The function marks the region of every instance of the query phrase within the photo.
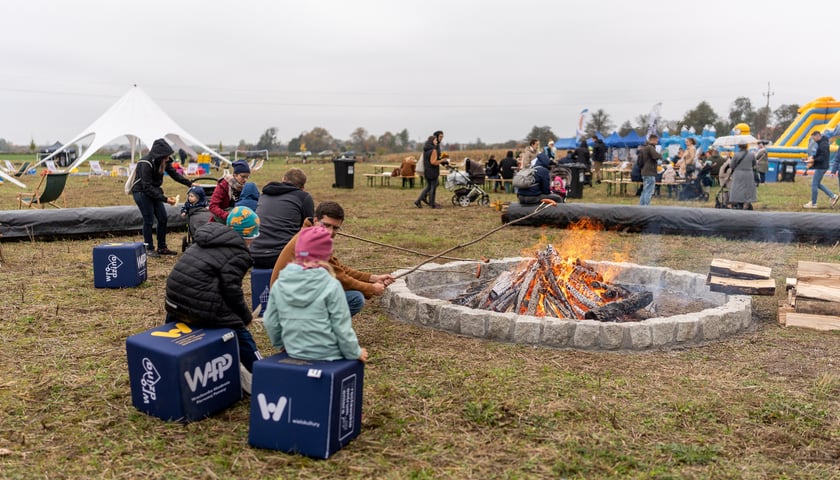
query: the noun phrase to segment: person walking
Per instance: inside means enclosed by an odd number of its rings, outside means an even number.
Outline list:
[[[640,170],[643,182],[643,189],[640,198],[639,205],[650,205],[651,198],[655,190],[658,161],[662,159],[661,154],[657,152],[655,147],[658,142],[658,136],[653,134],[648,137],[648,143],[639,149],[638,156],[638,161],[640,165]]]
[[[600,184],[602,180],[602,176],[601,172],[604,162],[606,161],[607,147],[603,140],[596,135],[598,134],[593,134],[591,137],[593,141],[592,154],[593,173],[597,184]]]
[[[767,141],[762,141],[758,143],[758,148],[754,154],[755,156],[755,169],[758,174],[758,183],[765,183],[767,174],[769,170],[768,154],[766,148]]]
[[[139,209],[143,219],[142,231],[148,257],[158,257],[162,255],[177,255],[174,251],[168,249],[166,239],[168,218],[164,203],[175,205],[177,198],[165,196],[162,187],[165,172],[174,180],[188,187],[192,187],[192,182],[178,173],[173,166],[173,156],[174,151],[165,139],[161,138],[154,141],[149,153],[140,159],[135,166],[135,180],[131,189],[134,200]],[[157,221],[157,251],[154,246],[153,227],[155,220]]]
[[[757,193],[754,173],[755,155],[749,151],[746,144],[738,145],[738,151],[731,161],[732,169],[731,182],[729,192],[729,201],[734,208],[752,210],[753,208],[752,204],[757,200]]]
[[[810,202],[803,205],[804,208],[811,209],[817,208],[817,202],[818,190],[829,196],[832,208],[836,205],[840,197],[822,184],[821,181],[829,166],[830,146],[829,138],[818,131],[814,131],[810,136],[815,144],[815,149],[807,161],[808,168],[813,168],[814,172],[812,177],[811,188],[811,198]]]
[[[423,174],[426,184],[414,204],[416,208],[422,208],[422,202],[424,202],[431,208],[441,208],[441,205],[435,202],[436,190],[439,182],[440,170],[440,165],[445,164],[441,156],[441,143],[444,135],[442,131],[436,131],[427,140],[424,146],[423,157]]]

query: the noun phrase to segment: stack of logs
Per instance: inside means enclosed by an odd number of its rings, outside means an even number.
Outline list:
[[[774,296],[776,287],[775,280],[771,278],[771,269],[767,267],[722,259],[713,259],[710,268],[706,283],[709,285],[711,291],[730,294],[759,295]]]
[[[784,325],[808,328],[819,330],[840,330],[840,264],[800,261],[798,265],[796,278],[787,278],[786,285],[788,294],[787,300],[782,302],[779,309],[779,323]]]
[[[500,312],[514,312],[519,314],[574,319],[590,319],[602,321],[626,321],[627,315],[649,305],[653,299],[653,293],[646,291],[633,293],[622,287],[605,283],[603,276],[579,260],[560,256],[551,244],[513,272],[507,271],[492,279],[472,284],[465,293],[453,299],[453,303],[470,307]]]

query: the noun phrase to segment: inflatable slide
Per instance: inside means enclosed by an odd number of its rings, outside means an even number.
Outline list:
[[[816,130],[823,131],[836,129],[840,123],[840,102],[831,97],[820,97],[800,107],[798,115],[791,124],[777,140],[774,145],[767,147],[768,155],[771,159],[786,160],[800,160],[806,157],[811,133]],[[833,146],[832,151],[837,148]]]

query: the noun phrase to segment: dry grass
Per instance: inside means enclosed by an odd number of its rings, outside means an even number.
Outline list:
[[[164,281],[175,259],[150,259],[149,280],[139,288],[122,290],[93,289],[90,249],[105,240],[91,239],[2,243],[5,261],[0,268],[0,364],[0,478],[531,478],[840,478],[840,335],[779,327],[776,322],[777,298],[754,297],[755,330],[723,342],[692,349],[626,354],[567,351],[487,342],[394,322],[373,302],[355,319],[356,331],[373,356],[366,371],[362,435],[326,462],[247,446],[249,404],[244,401],[214,417],[187,425],[166,423],[138,412],[131,405],[124,348],[126,337],[162,322]],[[713,256],[771,266],[780,288],[785,276],[794,276],[797,260],[840,261],[840,247],[729,241],[718,239],[511,227],[452,255],[469,258],[512,256],[544,239],[566,250],[586,246],[591,259],[616,259],[705,273]],[[347,233],[433,253],[470,240],[499,225],[499,213],[484,207],[415,210],[410,204],[418,190],[367,188],[359,175],[373,170],[358,163],[355,190],[332,190],[332,164],[306,164],[314,200],[339,200],[348,210]],[[337,254],[350,265],[380,272],[416,264],[420,258],[344,237],[337,244]],[[69,206],[131,204],[118,179],[71,177],[67,193]],[[801,180],[794,185],[768,185],[764,207],[795,210],[807,196],[807,185]],[[279,177],[286,166],[273,163],[253,176],[260,185]],[[1,186],[0,207],[13,208],[13,187]],[[263,353],[271,353],[265,333],[255,324],[253,331]],[[601,191],[586,188],[585,201],[608,201]],[[184,188],[167,180],[166,191],[180,194]],[[182,232],[170,232],[170,245],[178,245]],[[140,235],[115,239],[138,240]]]

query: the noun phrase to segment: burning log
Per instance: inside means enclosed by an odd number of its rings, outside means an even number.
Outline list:
[[[504,272],[494,279],[472,284],[463,294],[452,300],[456,304],[499,312],[512,312],[529,315],[576,319],[596,319],[602,321],[622,321],[631,313],[651,303],[653,294],[649,292],[632,293],[619,286],[607,284],[602,275],[580,260],[561,257],[550,244],[533,259],[521,263],[514,272]]]
[[[585,318],[601,321],[619,321],[627,315],[647,306],[653,301],[653,293],[646,291],[633,294],[628,298],[606,304],[594,308],[585,313]]]

